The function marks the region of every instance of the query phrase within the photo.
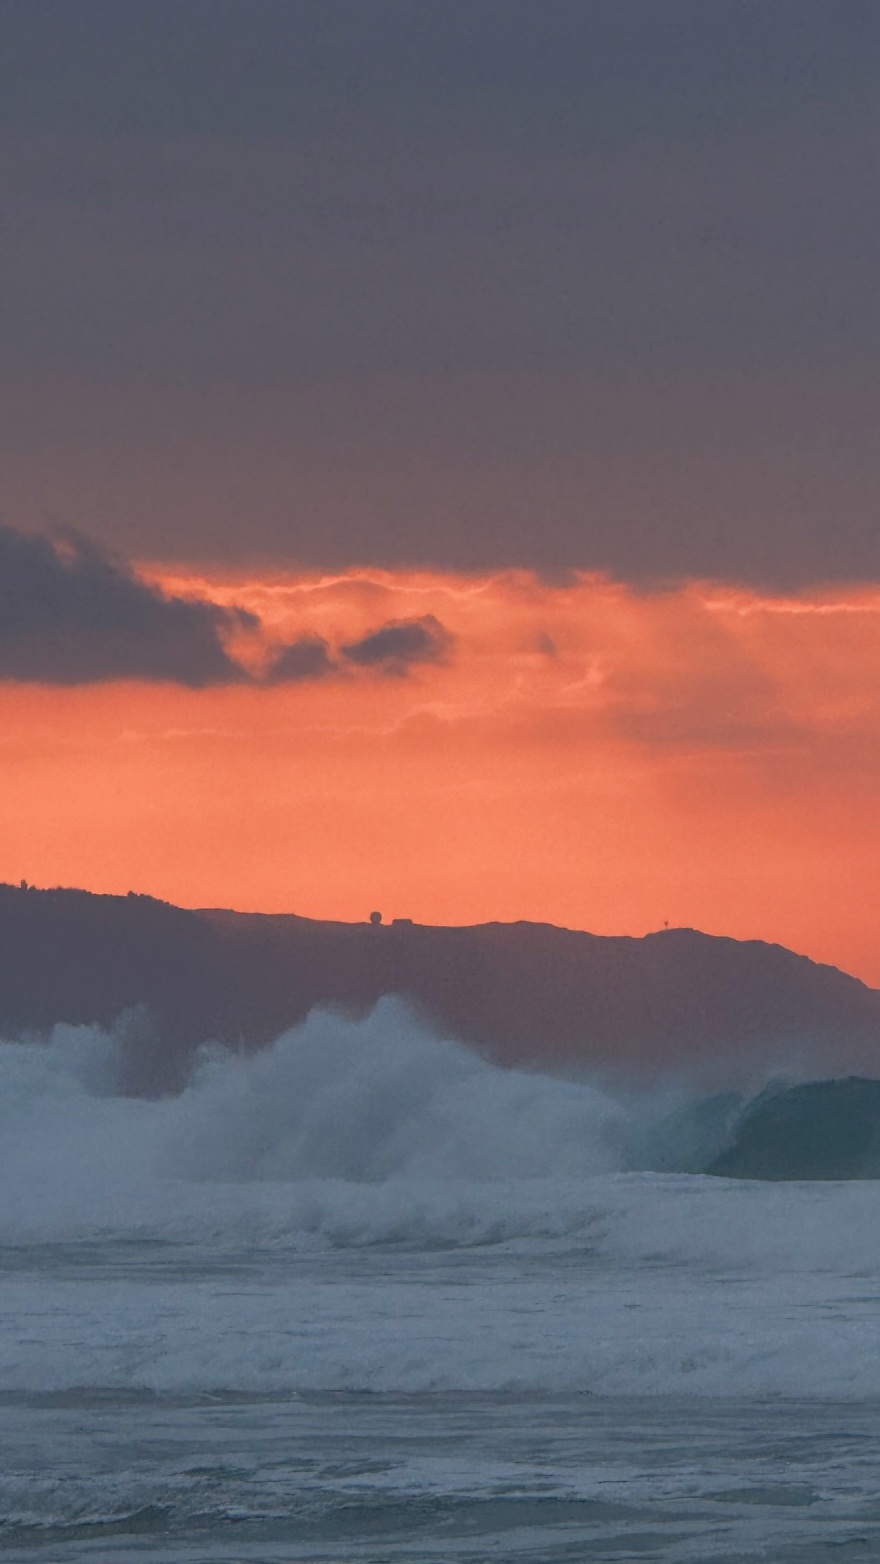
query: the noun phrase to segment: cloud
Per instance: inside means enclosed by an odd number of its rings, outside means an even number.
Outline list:
[[[393,620],[368,633],[358,640],[341,647],[341,653],[350,662],[362,667],[375,669],[392,676],[405,676],[414,665],[429,663],[437,664],[447,661],[455,638],[432,613],[414,618]]]
[[[880,7],[864,0],[778,0],[774,5],[645,0],[404,4],[399,0],[242,4],[46,0],[0,6],[0,90],[4,111],[3,185],[16,218],[4,235],[3,375],[0,384],[0,503],[89,516],[97,493],[122,547],[156,558],[273,559],[335,572],[350,567],[601,569],[639,581],[712,577],[775,585],[880,577],[875,372],[880,310],[873,258],[880,240],[880,208],[875,198]]]
[[[270,684],[293,683],[323,678],[337,670],[337,665],[331,657],[327,641],[322,636],[306,635],[280,648],[265,677],[265,682]]]
[[[135,575],[131,569],[79,535],[61,530],[53,538],[27,535],[7,526],[0,528],[0,680],[29,681],[67,686],[122,680],[166,681],[195,688],[238,682],[248,677],[225,649],[226,636],[258,628],[257,617],[244,609],[169,595]]]
[[[234,683],[271,686],[319,681],[339,672],[346,663],[383,677],[405,677],[415,664],[446,662],[454,637],[434,614],[393,619],[333,650],[339,638],[332,625],[327,626],[330,639],[300,611],[290,617],[280,634],[253,605],[245,608],[233,595],[199,581],[191,596],[182,578],[164,584],[138,574],[136,569],[76,532],[59,528],[51,537],[29,534],[0,525],[0,680],[71,686],[130,680],[171,683],[197,689]]]

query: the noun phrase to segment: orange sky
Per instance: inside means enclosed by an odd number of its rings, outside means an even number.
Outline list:
[[[224,576],[152,570],[169,589],[251,606],[279,642],[314,631],[336,646],[390,620],[433,613],[457,638],[450,661],[395,678],[356,668],[310,684],[207,688],[121,683],[66,689],[10,683],[0,686],[0,807],[5,825],[0,877],[113,891],[142,890],[185,905],[223,905],[345,919],[364,918],[372,908],[433,923],[529,918],[610,933],[641,933],[668,923],[778,941],[880,984],[880,953],[873,908],[880,838],[880,588],[772,599],[741,588],[694,584],[649,593],[589,575],[551,584],[519,572],[480,577],[359,571],[337,576]]]

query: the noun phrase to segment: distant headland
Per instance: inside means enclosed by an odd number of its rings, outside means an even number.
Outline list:
[[[880,993],[832,967],[817,964],[778,945],[710,936],[691,929],[668,929],[640,938],[604,936],[528,922],[452,927],[421,926],[411,921],[320,922],[297,916],[183,909],[136,893],[120,896],[0,884],[0,1037],[44,1035],[58,1022],[129,1028],[132,1090],[162,1090],[175,1085],[195,1048],[209,1040],[252,1049],[263,1046],[321,1004],[363,1015],[384,995],[402,995],[432,1026],[502,1063],[568,1071],[585,1069],[621,1078],[673,1073],[735,1083],[776,1065],[880,1076]]]

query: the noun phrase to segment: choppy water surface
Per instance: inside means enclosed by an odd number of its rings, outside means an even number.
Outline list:
[[[733,1399],[714,1405],[684,1397],[628,1398],[440,1392],[413,1396],[311,1394],[299,1399],[215,1393],[196,1396],[74,1395],[4,1403],[0,1420],[4,1451],[15,1451],[14,1468],[4,1478],[4,1556],[12,1560],[52,1559],[229,1560],[556,1560],[601,1559],[684,1560],[877,1558],[879,1538],[877,1407],[792,1402],[777,1406]]]
[[[823,1560],[880,1557],[880,1183],[757,1182],[641,1170],[660,1118],[681,1105],[617,1102],[586,1086],[496,1071],[461,1050],[425,1037],[389,1008],[366,1024],[319,1020],[254,1061],[213,1058],[179,1098],[144,1103],[114,1096],[113,1043],[95,1034],[60,1034],[53,1046],[0,1049],[0,1550],[10,1561],[280,1561]]]

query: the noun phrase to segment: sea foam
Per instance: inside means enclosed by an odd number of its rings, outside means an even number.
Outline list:
[[[118,1038],[92,1029],[57,1028],[50,1042],[0,1047],[0,1257],[5,1271],[0,1317],[0,1391],[31,1396],[82,1389],[185,1394],[434,1391],[860,1395],[880,1388],[878,1325],[880,1182],[757,1182],[649,1169],[659,1145],[665,1169],[677,1134],[694,1155],[693,1131],[680,1128],[702,1107],[669,1091],[619,1099],[587,1083],[499,1069],[454,1042],[434,1037],[398,1004],[385,1003],[363,1022],[320,1013],[258,1055],[205,1051],[184,1091],[155,1101],[119,1096]],[[730,1116],[749,1111],[727,1102],[709,1116],[730,1136]]]

